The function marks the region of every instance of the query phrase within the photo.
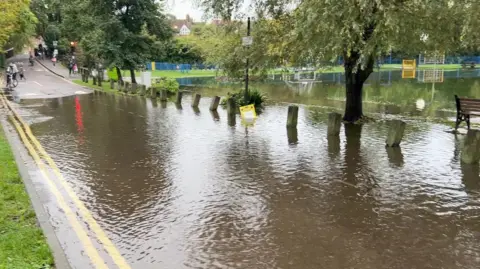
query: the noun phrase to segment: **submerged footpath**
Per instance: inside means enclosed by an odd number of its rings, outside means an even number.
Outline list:
[[[11,150],[3,129],[0,124],[0,268],[45,269],[50,268],[54,268],[54,260],[50,249],[45,238],[41,228],[37,224],[37,219],[24,185],[20,175]]]

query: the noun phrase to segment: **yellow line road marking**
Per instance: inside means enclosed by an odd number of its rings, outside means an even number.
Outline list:
[[[44,158],[52,169],[54,173],[58,178],[62,186],[73,201],[76,206],[83,217],[105,249],[112,258],[115,264],[121,269],[131,269],[131,268],[124,258],[99,225],[92,216],[89,210],[85,206],[68,184],[53,160],[44,149],[36,138],[32,133],[30,127],[26,124],[13,107],[12,107],[7,103],[8,108],[12,111],[15,116],[25,129],[26,133],[37,149],[38,151]],[[2,94],[3,99],[5,98]]]
[[[66,203],[62,195],[58,189],[52,181],[47,174],[43,163],[31,144],[28,140],[25,134],[18,123],[12,116],[8,116],[14,125],[18,132],[23,142],[34,159],[36,164],[39,168],[42,175],[46,180],[49,186],[52,193],[53,193],[57,200],[61,209],[64,211],[70,224],[80,240],[88,256],[93,264],[96,268],[105,269],[109,269],[93,245],[90,239],[85,231],[70,208]],[[2,99],[3,103],[5,101]]]

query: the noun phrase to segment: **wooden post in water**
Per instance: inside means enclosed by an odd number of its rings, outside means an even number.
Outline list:
[[[167,101],[167,90],[164,90],[164,89],[160,91],[160,101]]]
[[[389,130],[386,141],[386,145],[389,147],[397,147],[400,145],[401,141],[403,138],[404,132],[406,125],[406,123],[400,120],[392,120],[390,123]]]
[[[176,96],[176,104],[181,104],[183,95],[183,92],[179,90],[178,89]]]
[[[216,111],[220,102],[220,99],[222,99],[218,96],[214,96],[211,102],[210,109],[212,111]]]
[[[236,124],[236,114],[237,110],[235,98],[231,97],[227,99],[227,117],[228,125],[231,126],[235,126]]]
[[[80,70],[82,82],[85,82],[85,69],[84,68],[80,68]]]
[[[138,85],[136,83],[132,83],[131,86],[130,91],[132,94],[136,94],[137,93],[137,89]]]
[[[110,89],[113,90],[114,90],[115,86],[115,81],[112,79],[110,79]]]
[[[124,82],[120,81],[117,81],[116,86],[116,90],[121,91],[122,91],[122,83]]]
[[[479,162],[480,158],[480,130],[474,130],[470,129],[468,131],[464,141],[463,147],[461,153],[461,162],[467,164],[474,164]]]
[[[296,127],[287,127],[287,133],[288,143],[291,144],[296,144],[298,141],[298,132]]]
[[[328,120],[327,136],[337,136],[340,134],[340,130],[342,121],[342,115],[338,113],[335,112],[329,113]]]
[[[145,96],[146,92],[146,85],[139,85],[140,87],[139,95],[141,96]]]
[[[227,114],[230,115],[234,115],[235,117],[236,113],[236,102],[234,98],[232,97],[231,97],[227,99]]]
[[[192,104],[192,107],[198,107],[201,97],[201,95],[199,94],[195,94]]]
[[[157,91],[155,87],[150,87],[150,97],[154,99],[158,98],[157,97]]]
[[[288,107],[287,122],[286,126],[288,127],[286,128],[296,128],[298,120],[298,106],[294,105],[292,105]]]

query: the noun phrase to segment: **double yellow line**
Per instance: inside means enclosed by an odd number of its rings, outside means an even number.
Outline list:
[[[55,163],[38,141],[32,133],[30,128],[23,120],[16,111],[9,103],[3,94],[0,94],[0,98],[5,107],[9,109],[12,113],[9,118],[14,125],[21,139],[36,163],[42,175],[46,180],[51,191],[56,198],[60,207],[65,213],[70,224],[80,240],[87,254],[95,268],[104,269],[108,269],[107,265],[94,246],[91,240],[77,218],[76,215],[67,204],[61,193],[53,181],[48,174],[44,163],[41,158],[45,160],[70,198],[74,203],[83,218],[114,262],[120,269],[130,269],[129,265],[113,244],[85,206],[68,184]]]

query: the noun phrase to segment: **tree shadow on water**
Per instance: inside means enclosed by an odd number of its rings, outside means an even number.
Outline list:
[[[345,159],[344,159],[346,172],[345,172],[346,180],[350,182],[355,182],[357,178],[356,177],[356,172],[362,165],[362,161],[360,151],[361,153],[361,134],[363,126],[362,124],[344,124],[345,135],[346,139],[345,152]]]

